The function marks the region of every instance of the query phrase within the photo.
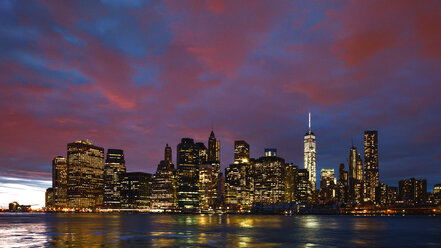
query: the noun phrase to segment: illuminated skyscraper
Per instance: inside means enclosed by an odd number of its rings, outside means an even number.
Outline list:
[[[211,181],[212,185],[210,191],[212,194],[209,195],[214,199],[209,200],[211,201],[213,206],[220,206],[217,195],[219,194],[218,189],[218,178],[220,171],[220,143],[218,139],[217,141],[213,131],[211,131],[208,141],[208,160],[207,164],[209,164],[211,168],[210,170],[212,173],[211,177],[212,179]],[[203,167],[207,169],[207,166]]]
[[[53,193],[54,207],[58,208],[62,208],[67,207],[67,159],[61,156],[53,158],[52,165],[52,183]]]
[[[47,188],[45,194],[45,209],[47,210],[51,210],[55,208],[54,190],[51,186],[50,188]],[[11,203],[10,204],[11,206]],[[11,210],[11,207],[10,208]]]
[[[375,190],[378,185],[379,187],[379,176],[378,153],[378,131],[364,131],[364,152],[365,174],[364,172],[365,178],[364,182],[365,188],[364,190],[365,194],[365,201],[370,201],[375,202]]]
[[[150,202],[151,193],[152,175],[148,173],[138,172],[132,172],[128,173],[125,173],[122,180],[121,201],[121,208],[126,209],[149,209],[151,206],[151,200]]]
[[[295,165],[291,163],[286,163],[285,166],[284,180],[285,184],[285,192],[284,201],[290,203],[295,202],[296,200],[296,183],[297,185],[296,179],[298,171],[298,166]]]
[[[215,180],[217,181],[217,176],[215,179],[214,177],[213,169],[211,164],[204,163],[198,166],[198,170],[199,178],[198,182],[199,204],[199,209],[203,210],[207,210],[214,209],[214,204],[217,197],[215,197],[215,191],[217,191],[217,188],[213,182]]]
[[[320,179],[320,198],[324,203],[328,203],[334,201],[335,201],[336,195],[336,180],[334,176],[334,169],[323,169],[321,170]]]
[[[104,148],[95,146],[90,142],[86,141],[76,141],[67,145],[68,183],[67,189],[68,199],[68,206],[71,208],[95,208],[103,206],[104,181],[103,177],[104,175]]]
[[[254,172],[254,202],[264,204],[278,204],[284,202],[285,192],[285,183],[284,179],[285,169],[285,160],[282,158],[274,156],[268,156],[259,158],[255,161]]]
[[[308,203],[311,197],[309,175],[309,173],[307,169],[299,169],[297,173],[296,180],[296,201],[299,203]]]
[[[247,180],[249,179],[248,170],[248,164],[244,163],[238,164],[230,164],[225,170],[225,199],[227,207],[230,209],[238,210],[243,209],[247,209],[251,208],[252,202],[252,193],[249,187],[249,183]]]
[[[328,187],[333,185],[335,180],[334,173],[334,169],[323,169],[321,170],[320,183],[320,189],[324,189]]]
[[[304,139],[304,168],[308,170],[309,174],[309,179],[311,186],[311,190],[315,192],[316,186],[316,138],[315,134],[311,131],[311,113],[309,113],[309,128],[307,133],[305,134]]]
[[[108,149],[104,168],[104,207],[114,209],[119,209],[121,206],[121,184],[123,176],[126,172],[125,162],[123,150],[117,149]]]
[[[172,152],[171,148],[167,144],[165,148],[165,152],[164,160],[160,161],[157,168],[156,172],[153,178],[152,191],[151,200],[152,204],[152,208],[163,209],[172,209],[176,208],[177,204],[176,193],[176,175],[172,161]]]
[[[350,149],[349,158],[349,198],[355,202],[356,203],[361,203],[363,200],[363,164],[361,159],[361,155],[357,152],[357,150],[353,145]]]
[[[194,140],[189,138],[183,138],[177,147],[178,192],[177,196],[178,198],[178,207],[185,211],[196,211],[199,207],[199,188],[198,190],[199,181],[198,166],[207,162],[207,149],[203,143],[194,143]]]
[[[248,163],[250,159],[250,147],[248,143],[243,140],[236,140],[234,146],[235,144],[234,153],[234,163],[238,164],[239,163]]]

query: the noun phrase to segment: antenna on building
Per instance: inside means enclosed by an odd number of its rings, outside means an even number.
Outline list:
[[[311,132],[311,112],[309,112],[309,132]]]

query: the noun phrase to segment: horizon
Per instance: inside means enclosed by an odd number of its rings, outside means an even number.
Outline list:
[[[0,136],[0,200],[28,205],[44,203],[44,192],[51,181],[51,160],[58,155],[66,156],[66,143],[87,138],[104,149],[124,149],[127,170],[154,173],[168,142],[176,159],[176,146],[184,136],[206,144],[212,129],[220,142],[221,172],[233,161],[233,140],[244,140],[250,144],[251,157],[257,158],[263,155],[265,148],[276,148],[278,156],[303,168],[303,136],[308,129],[308,112],[312,113],[312,129],[317,137],[317,176],[322,168],[338,169],[340,162],[348,168],[349,149],[353,143],[363,158],[363,131],[378,130],[379,173],[381,182],[396,187],[399,180],[411,178],[427,179],[427,190],[431,193],[435,184],[441,183],[441,69],[441,22],[441,1],[427,1],[420,3],[396,1],[275,2],[269,6],[263,1],[246,2],[228,1],[191,2],[93,1],[57,2],[4,0],[0,2],[0,14],[4,20],[0,26]]]

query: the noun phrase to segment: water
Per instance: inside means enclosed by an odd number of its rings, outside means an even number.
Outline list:
[[[348,216],[290,216],[256,215],[171,215],[137,214],[63,214],[25,213],[21,214],[9,213],[0,213],[0,247],[161,247],[320,247],[441,247],[441,217],[421,216],[364,217]]]

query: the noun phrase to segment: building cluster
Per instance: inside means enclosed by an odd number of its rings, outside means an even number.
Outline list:
[[[309,128],[304,137],[304,165],[302,169],[278,156],[276,149],[265,149],[262,158],[250,158],[250,146],[245,140],[234,141],[234,162],[226,167],[223,174],[220,168],[220,144],[212,131],[208,140],[208,146],[201,142],[195,142],[190,138],[183,138],[177,146],[176,155],[176,168],[172,160],[172,148],[166,144],[164,151],[164,158],[160,161],[154,174],[139,172],[127,172],[123,149],[109,149],[104,154],[104,148],[96,146],[88,141],[76,141],[67,145],[67,157],[59,156],[54,158],[52,164],[53,185],[46,192],[46,209],[54,211],[69,209],[91,209],[134,210],[145,209],[163,211],[196,212],[223,211],[246,212],[257,206],[264,206],[291,203],[315,205],[343,204],[357,206],[365,204],[380,206],[399,204],[412,205],[441,204],[441,184],[434,185],[433,193],[428,193],[426,180],[409,179],[400,181],[397,188],[379,182],[378,131],[364,131],[364,159],[353,145],[349,150],[348,171],[344,164],[340,164],[337,178],[333,169],[324,169],[320,170],[319,189],[317,187],[316,135],[311,131],[311,122],[309,117]]]

